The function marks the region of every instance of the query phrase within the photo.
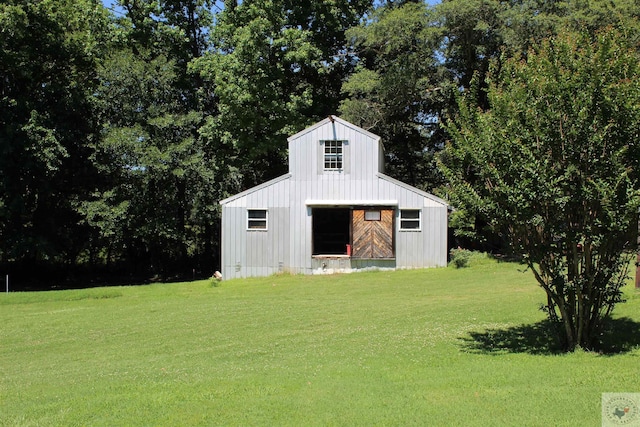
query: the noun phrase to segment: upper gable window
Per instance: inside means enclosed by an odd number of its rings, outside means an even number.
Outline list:
[[[324,151],[323,149],[324,165],[324,170],[343,170],[343,151],[344,141],[340,140],[327,140],[323,141]]]

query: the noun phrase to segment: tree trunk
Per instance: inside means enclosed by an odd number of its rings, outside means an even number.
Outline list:
[[[565,336],[564,349],[569,352],[574,351],[578,343],[578,338],[576,335],[576,329],[574,324],[573,324],[571,315],[568,313],[564,304],[560,304],[558,307],[563,324]]]

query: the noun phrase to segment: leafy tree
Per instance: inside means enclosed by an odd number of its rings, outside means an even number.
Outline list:
[[[214,173],[218,179],[211,152],[201,142],[198,132],[205,114],[211,112],[212,104],[199,104],[200,77],[188,71],[188,63],[207,49],[206,28],[211,22],[210,2],[205,0],[171,1],[122,0],[120,4],[126,13],[114,21],[119,38],[111,46],[111,53],[99,69],[100,84],[95,93],[95,100],[103,125],[100,139],[95,143],[92,158],[101,175],[101,181],[92,193],[79,204],[84,220],[94,231],[94,259],[109,264],[122,262],[139,275],[154,274],[164,275],[191,273],[193,268],[213,273],[216,209]]]
[[[96,67],[103,54],[102,47],[109,36],[107,15],[103,8],[88,0],[70,1],[25,1],[13,0],[0,4],[0,187],[0,261],[31,264],[41,262],[73,265],[85,247],[84,229],[77,225],[79,218],[74,208],[75,202],[89,191],[97,175],[89,159],[89,144],[99,128],[92,113],[91,95],[96,84]]]
[[[437,15],[444,32],[443,45],[443,53],[444,65],[451,70],[458,85],[465,88],[469,87],[472,77],[477,74],[482,85],[482,80],[488,70],[490,61],[498,56],[502,42],[500,31],[503,24],[498,16],[505,6],[496,0],[473,0],[469,1],[455,0],[448,0],[442,2],[437,8]],[[484,101],[478,100],[480,105]]]
[[[350,67],[345,51],[344,30],[357,22],[370,5],[369,0],[300,2],[274,0],[260,1],[227,2],[224,11],[220,13],[211,32],[212,50],[193,65],[207,83],[208,91],[217,101],[218,114],[209,117],[201,130],[202,135],[217,152],[225,157],[221,160],[234,179],[227,180],[226,194],[233,193],[280,174],[286,171],[286,138],[318,118],[337,111],[341,83]]]
[[[618,31],[602,31],[593,36],[569,33],[545,41],[528,51],[526,57],[506,60],[490,79],[487,97],[490,109],[483,111],[477,108],[473,93],[460,99],[460,113],[446,126],[452,138],[441,156],[442,169],[450,184],[448,191],[453,204],[485,219],[498,230],[508,230],[508,238],[516,252],[521,254],[547,296],[546,310],[550,319],[559,325],[565,348],[570,351],[578,346],[589,349],[596,348],[603,324],[621,298],[620,288],[624,284],[629,258],[624,254],[635,246],[632,236],[640,201],[640,145],[640,92],[638,55]]]
[[[104,135],[97,144],[92,158],[101,172],[103,183],[93,195],[82,203],[81,209],[89,225],[98,227],[111,254],[116,247],[128,248],[127,256],[141,263],[147,255],[155,267],[186,256],[186,247],[183,240],[186,226],[185,176],[188,165],[198,162],[193,159],[193,134],[199,122],[199,114],[183,114],[175,84],[174,64],[161,56],[148,63],[123,50],[109,59],[100,70],[101,85],[96,92],[96,98],[104,115],[109,118],[104,124]]]
[[[620,0],[613,2],[606,0],[571,1],[521,0],[506,2],[495,0],[443,0],[440,4],[436,5],[433,24],[442,30],[442,46],[441,56],[444,64],[454,75],[455,80],[462,88],[469,88],[471,80],[475,77],[482,87],[492,61],[498,61],[502,58],[525,55],[531,45],[566,30],[593,32],[611,26],[624,28],[628,37],[637,39],[640,8],[636,1]],[[483,91],[479,91],[478,105],[486,107]]]
[[[411,184],[431,190],[442,182],[434,163],[433,156],[443,142],[443,132],[437,121],[443,109],[450,104],[455,86],[451,84],[452,76],[442,65],[438,53],[442,37],[441,31],[432,25],[434,11],[421,2],[409,2],[402,5],[393,4],[377,9],[363,25],[346,30],[359,59],[358,66],[343,85],[342,90],[349,97],[341,102],[341,114],[347,119],[381,136],[385,144],[389,174]]]

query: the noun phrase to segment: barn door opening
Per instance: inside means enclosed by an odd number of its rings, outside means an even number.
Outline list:
[[[352,257],[364,259],[387,259],[394,258],[393,225],[394,218],[393,209],[375,208],[377,209],[354,209],[352,213],[352,226],[353,240]]]
[[[340,208],[314,208],[312,212],[313,255],[342,255],[347,254],[347,245],[350,244],[350,224],[351,214],[350,209]]]

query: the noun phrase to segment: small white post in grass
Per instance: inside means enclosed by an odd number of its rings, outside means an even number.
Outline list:
[[[6,278],[6,293],[9,293],[9,276],[7,273]]]

